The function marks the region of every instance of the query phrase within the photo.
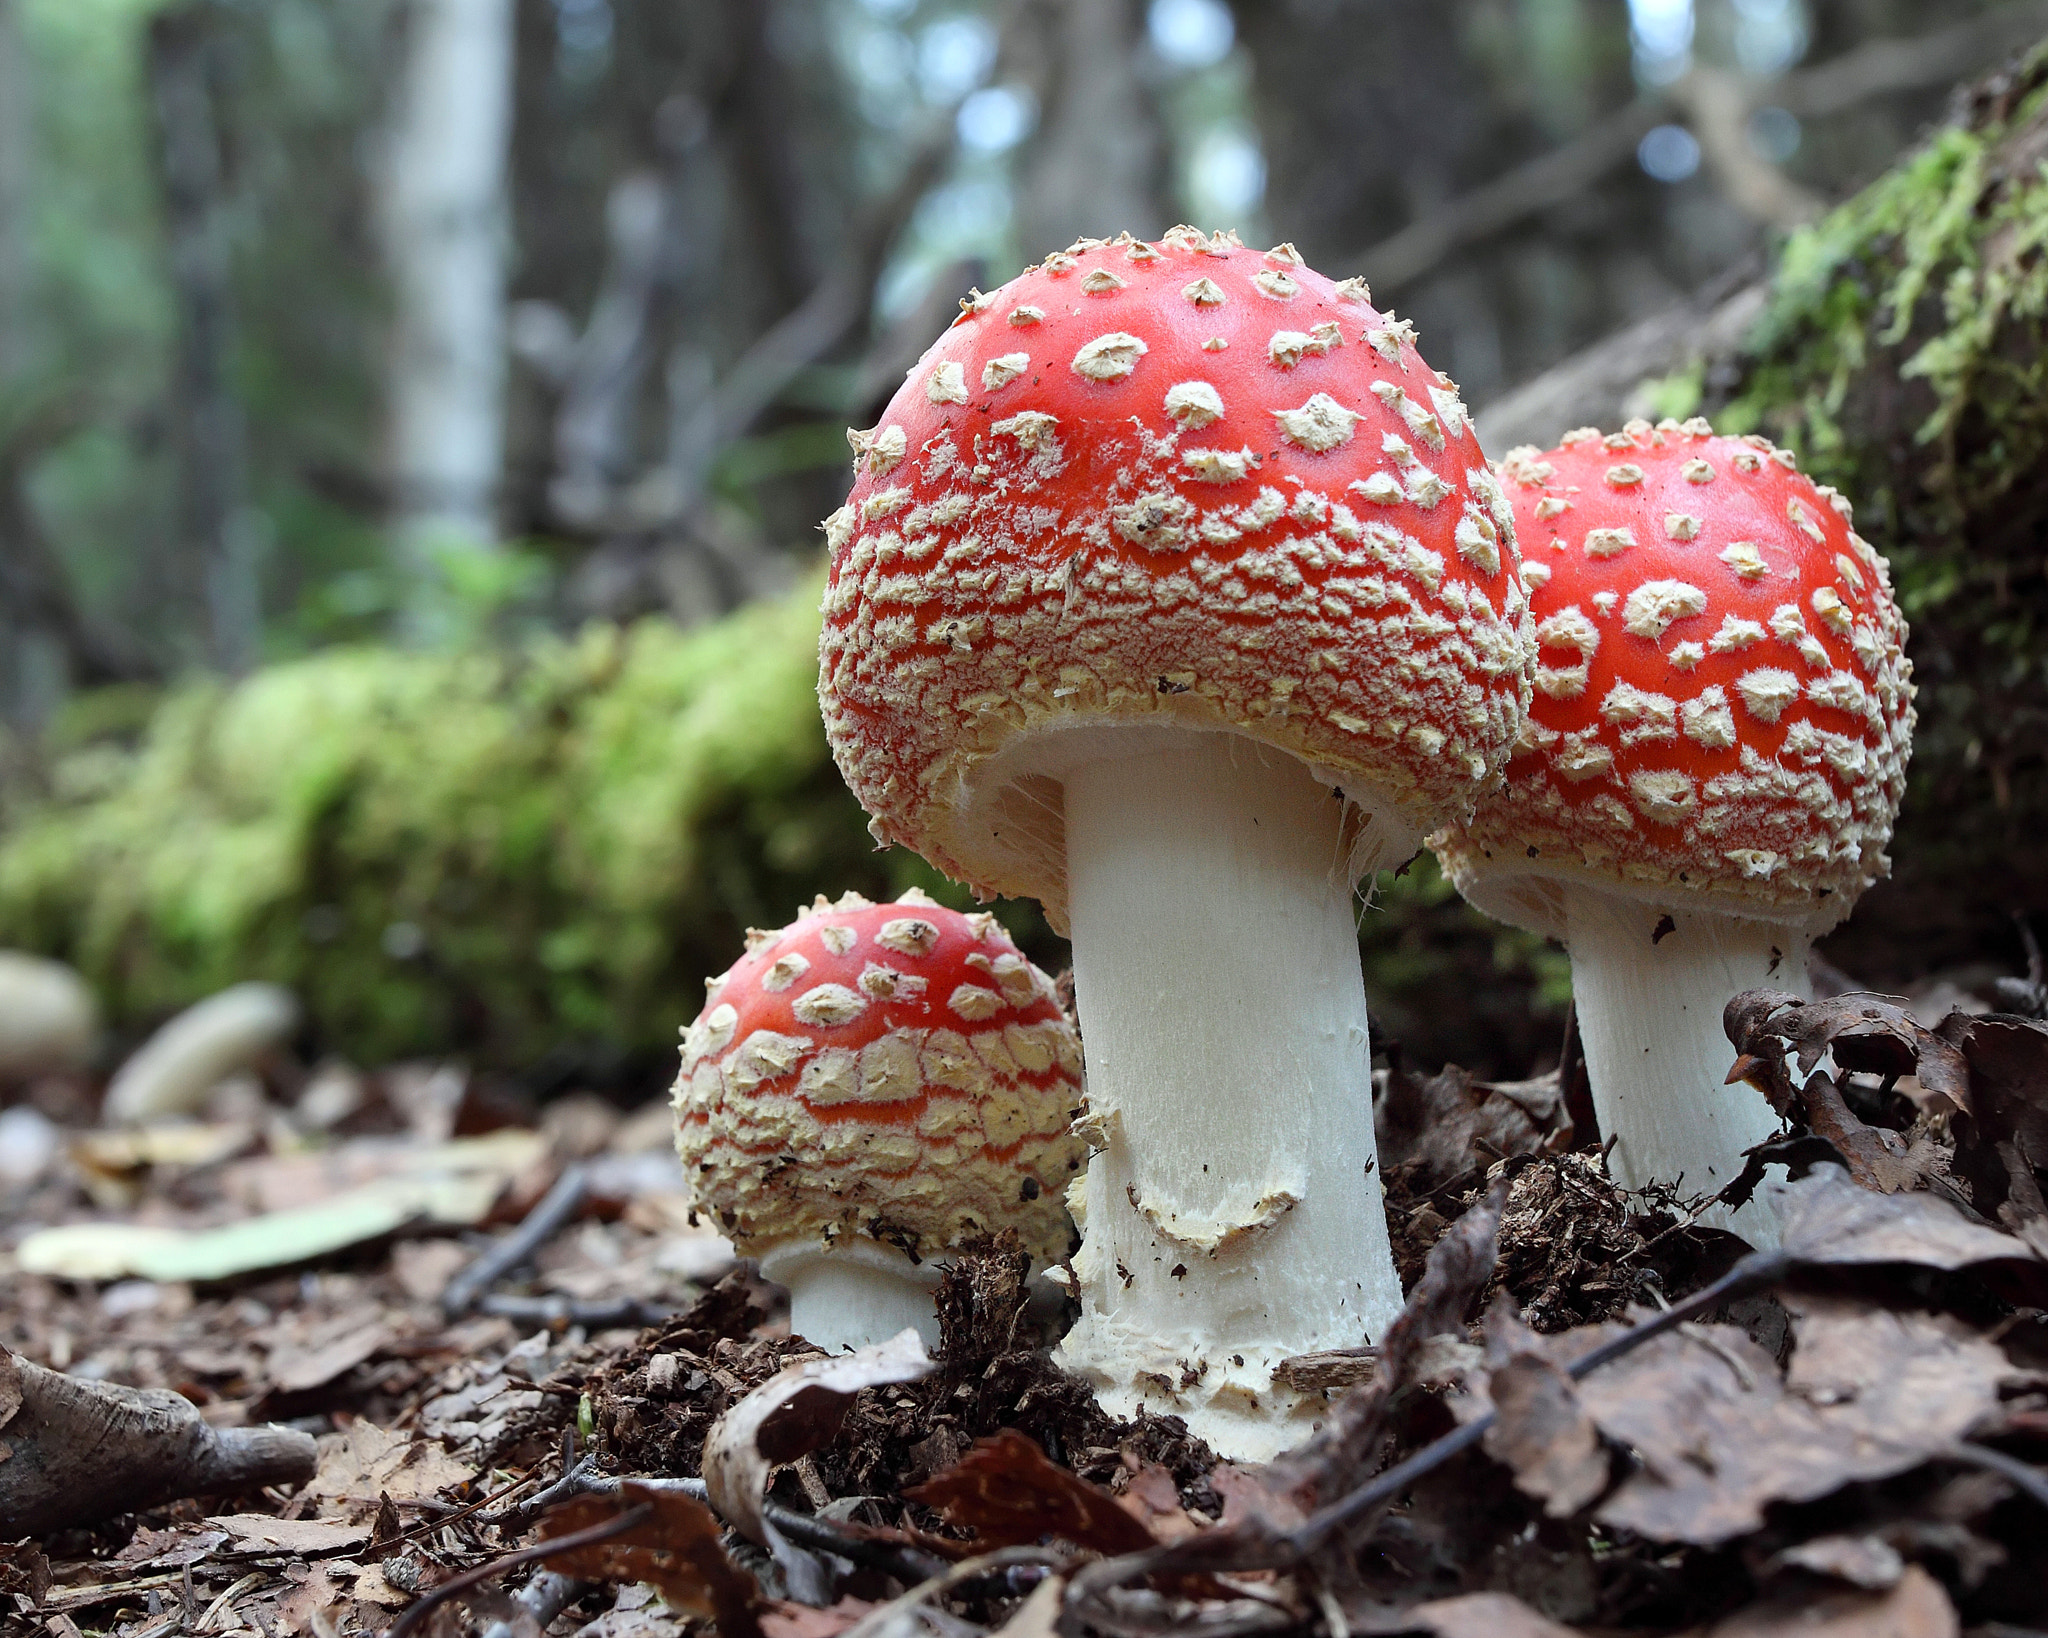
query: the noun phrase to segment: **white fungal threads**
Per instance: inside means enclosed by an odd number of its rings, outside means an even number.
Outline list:
[[[1218,390],[1206,381],[1194,380],[1176,384],[1167,391],[1164,402],[1165,413],[1184,430],[1196,430],[1212,424],[1225,416],[1225,406]]]
[[[1676,542],[1689,542],[1697,538],[1704,522],[1699,516],[1679,513],[1667,513],[1664,519],[1664,527],[1667,538]]]
[[[1352,441],[1360,415],[1338,403],[1326,393],[1314,393],[1300,408],[1271,412],[1280,425],[1283,436],[1290,442],[1312,453],[1326,453]]]
[[[853,949],[859,937],[854,928],[840,924],[832,924],[821,928],[819,938],[831,954],[844,956]]]
[[[1071,367],[1075,373],[1095,382],[1107,382],[1127,378],[1135,370],[1138,359],[1150,350],[1141,338],[1122,332],[1110,332],[1087,342],[1075,354]]]
[[[965,404],[970,400],[963,365],[956,361],[947,361],[939,364],[931,371],[926,383],[926,394],[928,401],[934,404],[954,403]]]
[[[1222,306],[1228,301],[1227,293],[1212,279],[1204,275],[1184,286],[1181,292],[1183,297],[1198,308]]]
[[[1090,296],[1108,294],[1126,287],[1126,281],[1108,269],[1098,267],[1086,274],[1081,281],[1081,289]]]
[[[1686,461],[1679,470],[1686,481],[1698,485],[1712,482],[1716,475],[1714,467],[1705,459],[1696,457]]]
[[[984,366],[981,375],[981,384],[984,390],[997,390],[1022,376],[1030,366],[1030,354],[1022,352],[1015,352],[990,359]]]
[[[1252,282],[1262,295],[1275,300],[1290,300],[1300,292],[1300,285],[1291,275],[1276,269],[1266,269],[1255,275]]]
[[[1349,490],[1360,495],[1374,505],[1389,506],[1403,502],[1407,497],[1401,483],[1392,475],[1382,472],[1373,474],[1363,480],[1355,480],[1348,485]]]
[[[1604,475],[1605,482],[1611,487],[1620,488],[1638,486],[1644,481],[1645,473],[1642,467],[1633,463],[1618,463],[1608,467]]]
[[[1707,594],[1697,587],[1675,579],[1644,582],[1629,594],[1623,609],[1624,627],[1632,634],[1658,642],[1674,621],[1703,613],[1707,605]]]
[[[1777,668],[1761,667],[1745,673],[1736,684],[1738,694],[1750,715],[1767,724],[1775,724],[1788,706],[1798,700],[1801,691],[1798,678],[1791,673]]]
[[[1293,368],[1306,356],[1318,356],[1326,354],[1341,343],[1341,337],[1334,323],[1316,325],[1311,333],[1284,330],[1274,332],[1269,341],[1268,351],[1271,362],[1283,368]]]
[[[762,988],[772,993],[779,993],[788,989],[793,982],[809,970],[810,964],[807,958],[796,952],[784,952],[766,969],[761,980]]]
[[[1045,316],[1043,310],[1035,306],[1022,305],[1011,310],[1006,321],[1013,327],[1027,327],[1041,323]]]
[[[1369,303],[1371,299],[1370,287],[1362,277],[1351,277],[1337,282],[1334,292],[1338,300],[1350,302]]]
[[[1633,547],[1636,543],[1632,530],[1626,526],[1594,528],[1588,531],[1583,542],[1585,554],[1590,558],[1601,560],[1612,558]]]

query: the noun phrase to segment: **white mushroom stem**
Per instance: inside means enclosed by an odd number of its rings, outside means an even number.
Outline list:
[[[900,1249],[860,1236],[849,1236],[830,1246],[814,1240],[781,1242],[757,1253],[762,1276],[791,1292],[791,1331],[822,1349],[833,1352],[883,1342],[907,1328],[915,1328],[929,1349],[939,1342],[934,1296],[943,1271],[931,1262],[914,1263]]]
[[[1703,911],[1673,910],[1589,886],[1571,885],[1563,898],[1578,1022],[1595,1109],[1603,1135],[1614,1140],[1608,1170],[1624,1187],[1639,1188],[1653,1181],[1680,1186],[1686,1195],[1713,1194],[1741,1172],[1743,1151],[1777,1134],[1782,1124],[1763,1096],[1746,1084],[1724,1084],[1736,1054],[1722,1027],[1725,1004],[1741,990],[1765,986],[1808,997],[1807,937],[1793,928]],[[1738,1213],[1717,1207],[1701,1221],[1740,1233],[1754,1245],[1776,1245],[1777,1226],[1760,1195]]]
[[[1321,1396],[1297,1396],[1274,1371],[1289,1356],[1377,1341],[1403,1303],[1387,1236],[1375,1147],[1365,998],[1356,939],[1353,884],[1365,860],[1346,837],[1346,802],[1296,760],[1235,734],[1192,732],[1143,737],[1137,753],[1071,766],[1064,782],[1070,920],[1091,1119],[1104,1143],[1085,1179],[1080,1281],[1083,1316],[1062,1346],[1062,1363],[1088,1378],[1111,1413],[1175,1412],[1225,1456],[1261,1460],[1305,1437]],[[1362,832],[1412,846],[1383,821]]]

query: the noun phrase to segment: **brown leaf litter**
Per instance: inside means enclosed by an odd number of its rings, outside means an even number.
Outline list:
[[[175,1632],[363,1638],[410,1619],[424,1631],[633,1638],[945,1634],[1321,1633],[1807,1635],[2000,1633],[2048,1624],[2048,1025],[2019,1016],[1953,1014],[1929,1027],[1891,999],[1849,995],[1808,1003],[1761,991],[1730,1007],[1731,1064],[1791,1122],[1737,1185],[1772,1190],[1785,1244],[1765,1255],[1690,1222],[1696,1201],[1626,1194],[1572,1135],[1557,1077],[1506,1084],[1393,1068],[1380,1083],[1381,1154],[1410,1306],[1385,1338],[1291,1363],[1329,1402],[1321,1431],[1270,1467],[1222,1465],[1172,1417],[1115,1422],[1047,1354],[1065,1317],[1036,1301],[1014,1243],[974,1247],[943,1278],[932,1368],[868,1378],[789,1336],[776,1294],[742,1269],[722,1277],[659,1150],[664,1116],[622,1120],[586,1099],[548,1125],[538,1162],[503,1176],[466,1243],[431,1213],[306,1264],[200,1282],[43,1276],[0,1262],[0,1342],[31,1364],[178,1396],[211,1429],[284,1421],[317,1440],[313,1475],[0,1543],[0,1620],[10,1630],[168,1638]],[[347,1122],[322,1133],[319,1162],[247,1119],[233,1132],[149,1148],[78,1142],[4,1203],[7,1248],[35,1225],[226,1226],[324,1190],[343,1198],[376,1170]],[[570,1161],[594,1169],[568,1220],[463,1314],[440,1302],[451,1276],[535,1206]],[[468,1093],[423,1072],[373,1078],[354,1129],[385,1153],[414,1093],[432,1107],[420,1141],[447,1142]],[[720,1507],[705,1505],[706,1445],[724,1417],[747,1459]],[[629,1300],[670,1314],[656,1325],[615,1322]]]

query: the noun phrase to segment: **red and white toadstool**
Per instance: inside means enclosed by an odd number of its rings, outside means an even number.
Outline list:
[[[880,906],[854,894],[823,900],[781,932],[750,932],[747,954],[708,987],[705,1010],[686,1033],[676,1092],[678,1146],[697,1201],[767,1276],[791,1290],[793,1329],[821,1347],[866,1346],[913,1326],[935,1344],[933,1259],[973,1237],[1011,1227],[1041,1265],[1064,1260],[1073,1244],[1063,1198],[1087,1151],[1069,1129],[1081,1103],[1079,1044],[1047,980],[988,914],[961,915],[914,891]]]
[[[1904,786],[1914,712],[1904,622],[1892,598],[1885,560],[1852,529],[1849,502],[1797,472],[1791,455],[1759,437],[1718,437],[1701,419],[1574,432],[1552,451],[1518,448],[1502,462],[1522,541],[1538,640],[1537,694],[1505,783],[1467,824],[1431,839],[1458,888],[1485,913],[1566,942],[1593,1097],[1617,1178],[1632,1188],[1656,1180],[1710,1193],[1733,1180],[1743,1151],[1776,1131],[1776,1118],[1750,1088],[1722,1086],[1733,1055],[1721,1026],[1724,1005],[1738,990],[1764,984],[1805,994],[1808,942],[1846,916],[1862,891],[1889,868],[1884,854]],[[1734,1224],[1752,1237],[1772,1237],[1762,1206],[1753,1204]]]
[[[1365,1009],[1352,896],[1361,873],[1403,860],[1429,829],[1466,811],[1501,768],[1527,702],[1526,614],[1509,511],[1451,381],[1423,362],[1410,325],[1373,307],[1362,283],[1320,277],[1288,245],[1263,253],[1183,227],[1158,242],[1086,239],[967,303],[869,432],[852,434],[858,471],[848,504],[832,517],[819,692],[835,757],[882,839],[907,845],[983,892],[1034,896],[1072,940],[1098,1155],[1086,1183],[1081,1318],[1062,1353],[1115,1412],[1176,1411],[1221,1451],[1266,1455],[1303,1431],[1274,1369],[1289,1355],[1376,1339],[1400,1308],[1374,1160]]]

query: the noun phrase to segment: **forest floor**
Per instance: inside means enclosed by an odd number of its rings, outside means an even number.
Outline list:
[[[1222,1464],[1173,1417],[1116,1422],[1050,1361],[1020,1255],[995,1242],[960,1259],[939,1293],[942,1345],[826,1358],[792,1335],[776,1296],[689,1214],[661,1103],[630,1114],[577,1095],[521,1123],[457,1071],[406,1066],[373,1075],[230,1087],[205,1122],[146,1132],[0,1116],[0,1516],[55,1463],[59,1500],[103,1515],[0,1545],[0,1630],[58,1637],[432,1633],[662,1638],[714,1622],[725,1638],[1009,1634],[1433,1633],[1448,1638],[1604,1633],[2008,1635],[2048,1629],[2048,1029],[2024,1015],[1955,1012],[1927,1027],[1897,1003],[1858,994],[1799,1005],[1758,993],[1731,1014],[1732,1056],[1791,1131],[1767,1150],[1784,1247],[1763,1254],[1696,1222],[1704,1203],[1624,1194],[1571,1132],[1569,1085],[1391,1073],[1380,1087],[1382,1162],[1409,1308],[1378,1348],[1295,1360],[1293,1382],[1330,1402],[1320,1433],[1270,1466]],[[186,1433],[125,1449],[106,1430],[53,1457],[37,1366],[86,1382],[171,1390]],[[162,1503],[196,1445],[278,1422],[311,1436],[310,1479]]]

